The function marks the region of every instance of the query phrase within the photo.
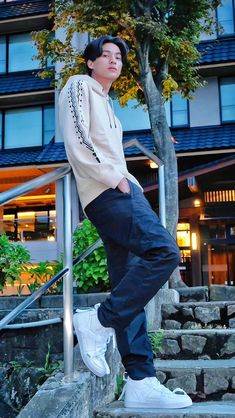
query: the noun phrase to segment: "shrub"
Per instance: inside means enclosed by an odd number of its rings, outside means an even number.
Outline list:
[[[24,263],[30,263],[30,254],[28,250],[24,248],[21,244],[16,244],[10,241],[4,233],[0,235],[0,291],[3,290],[7,282],[13,286],[15,280],[21,280],[21,273],[25,271]]]
[[[40,262],[35,266],[31,267],[28,269],[28,273],[31,275],[31,279],[27,286],[30,292],[32,293],[42,286],[45,283],[63,268],[63,263],[59,261],[56,260],[49,262],[50,261]],[[63,286],[62,279],[61,279],[51,287],[49,288],[47,292],[50,293],[61,293],[63,289]]]
[[[107,261],[105,253],[104,246],[102,246],[92,252],[85,260],[78,264],[74,268],[74,278],[77,284],[77,286],[81,291],[86,292],[89,290],[95,290],[97,287],[99,291],[105,291],[109,289],[109,284],[107,268]],[[91,222],[86,218],[74,232],[73,237],[73,256],[76,257],[84,251],[97,240],[100,238],[96,229]]]

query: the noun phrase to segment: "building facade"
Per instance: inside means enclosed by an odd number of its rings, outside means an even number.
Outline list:
[[[177,237],[181,252],[181,275],[188,285],[226,284],[233,285],[235,280],[235,101],[235,19],[234,0],[223,0],[223,5],[216,10],[218,21],[224,29],[222,34],[216,31],[211,36],[203,35],[199,46],[202,56],[199,71],[207,86],[198,90],[190,102],[176,94],[166,105],[168,121],[176,141],[175,147],[178,161],[179,175],[180,216]],[[50,30],[53,26],[48,17],[49,0],[0,0],[0,192],[25,182],[67,163],[66,156],[56,117],[56,96],[50,80],[41,80],[37,75],[39,64],[33,57],[36,53],[30,36],[31,31],[46,28]],[[62,251],[61,236],[61,192],[59,183],[49,185],[9,203],[0,209],[0,231],[5,231],[10,238],[21,242],[30,249],[34,261],[59,259]],[[149,122],[148,115],[142,108],[135,108],[134,100],[124,110],[115,102],[115,110],[123,125],[124,131],[124,142],[135,137],[150,150],[154,151]],[[150,161],[137,148],[129,148],[125,152],[129,169],[140,181],[154,209],[158,210],[157,187],[157,169],[151,167]],[[73,201],[74,227],[82,217],[77,199]]]

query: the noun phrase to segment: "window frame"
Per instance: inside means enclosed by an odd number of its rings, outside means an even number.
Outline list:
[[[26,31],[22,32],[21,32],[9,34],[2,34],[0,35],[1,37],[5,37],[6,47],[6,71],[0,73],[0,77],[6,75],[16,74],[21,73],[30,73],[34,71],[38,71],[41,69],[39,67],[30,69],[14,71],[9,71],[9,52],[10,38],[13,34],[14,36],[21,35],[29,34],[32,32]],[[46,68],[53,68],[53,65],[49,66],[48,65],[48,58],[46,61]],[[34,62],[34,60],[31,61]]]
[[[19,107],[15,107],[4,109],[0,109],[2,113],[2,125],[0,129],[2,129],[2,140],[0,146],[0,152],[10,152],[16,150],[30,150],[43,148],[47,145],[45,142],[45,134],[44,130],[45,124],[45,115],[44,117],[45,112],[45,108],[48,106],[54,107],[55,110],[55,104],[53,103],[44,103],[46,104],[33,105],[27,106],[29,105]],[[13,110],[30,108],[34,108],[37,107],[41,108],[42,115],[41,132],[41,145],[35,145],[22,147],[6,148],[5,147],[5,115],[8,110]]]
[[[175,125],[173,123],[173,112],[174,114],[173,105],[173,100],[170,101],[170,127],[173,128],[186,128],[190,126],[190,118],[189,103],[189,99],[185,99],[186,101],[187,107],[186,112],[187,110],[187,124]]]
[[[235,0],[230,0],[232,1],[233,9],[233,32],[231,33],[220,33],[218,29],[219,22],[218,15],[218,9],[219,5],[216,9],[216,23],[217,21],[216,28],[217,38],[223,38],[235,36]]]
[[[190,125],[190,118],[189,103],[189,99],[184,99],[186,100],[187,108],[186,110],[187,114],[187,123],[182,125],[174,125],[173,122],[173,115],[174,111],[173,106],[173,101],[171,100],[169,100],[169,124],[170,128],[188,128]]]
[[[235,76],[228,76],[226,77],[218,77],[218,81],[219,97],[219,108],[220,120],[220,124],[223,125],[231,124],[235,123],[235,116],[233,120],[225,121],[223,121],[222,114],[222,102],[221,85],[221,80],[223,79],[230,78],[234,78],[235,81]]]

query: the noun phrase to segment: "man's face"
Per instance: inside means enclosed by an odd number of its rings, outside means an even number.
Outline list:
[[[112,82],[116,80],[119,76],[121,72],[122,66],[122,58],[120,50],[118,46],[112,43],[105,43],[103,46],[103,51],[101,56],[94,61],[88,60],[87,65],[92,71],[92,77],[96,79],[104,79],[108,80]]]

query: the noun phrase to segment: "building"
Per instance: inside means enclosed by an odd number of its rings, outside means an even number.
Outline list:
[[[203,54],[200,67],[200,74],[207,82],[206,86],[196,92],[194,99],[190,102],[175,94],[171,103],[167,103],[167,113],[172,132],[177,141],[176,148],[179,170],[180,216],[177,235],[182,257],[181,270],[182,276],[188,285],[227,284],[234,284],[235,276],[235,86],[235,13],[233,0],[224,0],[223,5],[217,8],[217,18],[224,30],[222,35],[215,31],[211,36],[203,35],[199,47]],[[55,94],[49,80],[43,80],[37,77],[38,61],[31,59],[36,52],[31,41],[30,31],[53,27],[48,19],[49,0],[0,0],[0,192],[25,182],[67,163],[64,148],[54,115],[56,106]],[[50,185],[13,201],[0,209],[0,230],[4,230],[12,238],[23,242],[30,250],[34,261],[59,258],[62,250],[60,223],[60,182]],[[115,109],[123,124],[124,130],[124,141],[135,137],[149,149],[153,151],[153,146],[147,113],[140,108],[134,109],[130,102],[128,108],[122,109],[115,102]],[[157,170],[151,168],[149,159],[142,155],[137,148],[126,149],[126,156],[130,170],[139,178],[152,205],[157,209]],[[78,203],[75,199],[73,224],[75,226],[79,219]]]

